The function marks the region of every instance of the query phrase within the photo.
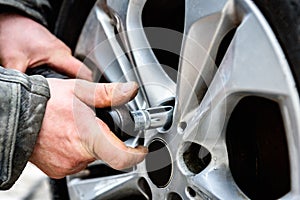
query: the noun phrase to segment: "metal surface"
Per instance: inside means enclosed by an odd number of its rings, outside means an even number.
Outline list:
[[[137,131],[142,131],[151,129],[169,127],[167,126],[171,123],[173,107],[171,106],[159,106],[161,107],[156,107],[150,108],[143,110],[132,111],[131,114],[134,120],[133,120],[135,124],[134,130]]]
[[[161,66],[155,57],[147,40],[141,22],[141,9],[146,1],[120,1],[118,5],[124,6],[120,8],[110,1],[107,1],[107,5],[105,0],[102,0],[97,2],[88,19],[77,46],[76,51],[76,55],[80,57],[85,56],[96,66],[109,82],[124,81],[136,81],[140,83],[141,91],[135,100],[136,106],[133,108],[144,108],[149,107],[146,105],[157,106],[164,102],[165,99],[173,99],[175,95],[175,85]],[[128,14],[111,12],[108,8],[112,10],[119,9],[126,12]],[[115,35],[115,25],[120,32],[118,36]],[[118,37],[122,38],[123,43],[118,43]],[[155,74],[155,76],[149,76],[149,74]],[[112,7],[108,7],[110,2]],[[133,59],[127,59],[128,56]]]
[[[110,109],[97,109],[96,112],[97,116],[99,116],[102,121],[106,123],[113,132],[118,136],[122,138],[126,135],[128,137],[132,137],[125,141],[126,146],[135,147],[138,145],[138,141],[144,131],[158,128],[161,130],[167,130],[170,126],[172,122],[173,112],[173,106],[164,106],[154,107],[146,109],[142,109],[133,111],[131,111],[125,106],[117,106],[119,107],[114,107]]]
[[[145,0],[107,1],[107,5],[117,13],[124,28],[128,44],[124,43],[124,39],[117,40],[110,26],[110,32],[104,30],[104,25],[110,24],[110,17],[95,17],[95,13],[105,13],[97,3],[88,20],[80,38],[77,49],[78,54],[88,56],[105,75],[110,81],[118,81],[124,76],[126,80],[137,80],[144,89],[136,105],[138,109],[155,106],[167,102],[175,96],[175,108],[172,126],[162,134],[162,130],[149,130],[145,136],[144,141],[147,146],[158,143],[165,146],[163,153],[169,161],[166,166],[158,165],[162,168],[166,167],[171,173],[169,177],[158,176],[168,184],[159,185],[151,176],[157,172],[160,176],[161,169],[155,169],[153,173],[148,171],[146,162],[142,162],[129,172],[121,174],[106,174],[100,177],[92,179],[84,179],[69,178],[68,185],[71,199],[116,199],[140,194],[139,198],[158,200],[163,199],[169,200],[176,199],[250,199],[239,187],[233,177],[229,166],[228,151],[226,144],[226,130],[229,120],[234,109],[241,99],[248,96],[256,96],[271,100],[277,103],[281,112],[287,139],[290,162],[291,181],[290,191],[280,199],[300,199],[300,107],[299,96],[290,69],[280,46],[267,22],[251,0],[186,0],[185,27],[176,87],[159,64],[150,48],[142,28],[141,15]],[[199,173],[194,173],[189,170],[183,158],[187,148],[192,143],[203,146],[211,154],[211,161]],[[224,36],[233,28],[237,29],[219,66],[215,66],[218,48]],[[125,56],[126,47],[130,49],[129,56]],[[160,155],[160,150],[151,153]]]

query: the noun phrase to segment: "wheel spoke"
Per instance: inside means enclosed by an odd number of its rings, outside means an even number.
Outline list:
[[[220,67],[221,71],[220,72],[228,94],[239,93],[245,93],[249,94],[262,95],[267,98],[271,98],[275,96],[285,96],[289,94],[290,90],[285,83],[289,83],[294,84],[285,75],[290,71],[281,51],[277,51],[278,46],[274,45],[277,43],[273,35],[265,30],[254,15],[249,14],[238,28],[231,44]],[[262,50],[264,54],[261,53]]]
[[[129,2],[126,21],[126,29],[129,43],[136,66],[137,71],[140,79],[145,90],[150,106],[156,106],[169,100],[173,99],[175,96],[175,84],[164,70],[156,58],[149,44],[143,28],[142,21],[142,11],[146,0],[130,0]]]
[[[299,143],[299,133],[300,129],[299,124],[299,97],[285,57],[269,27],[260,20],[261,24],[257,21],[259,16],[255,16],[249,13],[244,19],[243,23],[239,27],[220,67],[220,76],[217,76],[220,80],[212,84],[210,90],[215,102],[218,98],[213,91],[218,91],[216,88],[221,86],[225,87],[219,91],[224,91],[223,98],[223,103],[218,103],[218,105],[226,105],[223,115],[225,118],[222,122],[227,123],[226,116],[230,116],[231,111],[241,98],[251,95],[258,96],[277,102],[281,110],[288,143],[291,167],[291,188],[295,193],[299,194]],[[222,139],[225,132],[220,127],[221,134],[217,136]],[[217,116],[212,112],[211,119],[215,120]],[[217,126],[218,123],[212,122],[212,126]],[[262,55],[261,51],[265,52]],[[214,131],[216,128],[212,128]]]
[[[126,174],[112,176],[109,176],[101,178],[87,179],[89,180],[72,179],[68,184],[70,195],[71,198],[78,199],[74,197],[80,197],[81,200],[88,199],[114,199],[117,197],[127,197],[133,195],[143,195],[146,199],[150,199],[149,198],[146,193],[141,190],[138,182],[140,178],[137,173],[130,173]]]
[[[208,16],[223,12],[224,8],[226,7],[228,3],[232,3],[232,1],[228,0],[214,0],[210,1],[202,0],[186,0],[185,13],[185,30],[190,30],[191,26],[200,19],[205,17]]]
[[[209,167],[204,171],[200,174],[190,177],[188,182],[191,186],[191,188],[195,188],[196,193],[199,197],[203,198],[212,199],[248,199],[240,190],[236,184],[235,183],[227,166],[223,166],[221,165],[217,166],[213,166],[213,168],[211,164],[211,167]]]
[[[206,187],[206,190],[215,196],[224,198],[224,195],[240,195],[239,191],[235,185],[234,180],[228,180],[228,175],[224,175],[220,176],[218,170],[222,171],[229,174],[228,159],[227,160],[225,141],[225,130],[228,119],[235,106],[243,97],[250,96],[260,96],[277,102],[282,112],[289,147],[291,167],[291,178],[292,184],[291,188],[293,195],[299,195],[299,160],[298,156],[299,148],[299,123],[293,119],[299,119],[299,112],[294,111],[299,109],[299,98],[290,72],[286,61],[273,35],[268,31],[269,29],[260,24],[254,15],[248,14],[238,28],[229,48],[206,94],[198,108],[189,112],[182,120],[188,122],[184,137],[185,140],[195,142],[200,144],[207,148],[211,153],[213,158],[212,163],[219,162],[219,165],[214,164],[195,178],[196,181],[204,185],[199,185],[200,188]],[[227,186],[215,186],[215,183],[225,181]],[[263,50],[265,54],[262,54],[255,49]],[[222,181],[212,180],[214,176]],[[237,193],[226,192],[224,191],[237,191]],[[208,182],[202,179],[208,177]],[[219,188],[226,188],[223,192]],[[235,199],[234,196],[227,199]],[[251,30],[255,30],[254,34]],[[212,188],[207,188],[211,185]]]
[[[105,9],[106,1],[102,0],[103,1],[98,1],[96,5],[93,9],[88,18],[85,26],[83,30],[77,46],[75,52],[76,56],[80,57],[86,55],[85,59],[88,63],[92,62],[92,65],[100,70],[101,74],[97,74],[97,71],[95,71],[97,82],[103,74],[107,81],[112,82],[116,82],[133,81],[138,82],[135,72],[132,65],[126,56],[126,54],[122,48],[122,46],[117,39],[114,30],[115,28],[112,20]],[[130,105],[133,110],[146,107],[146,103],[141,90],[139,92],[134,100]]]
[[[287,139],[290,157],[291,169],[291,190],[295,193],[299,195],[299,165],[300,161],[299,156],[299,150],[300,139],[299,135],[300,129],[300,118],[299,95],[296,89],[294,81],[284,55],[276,39],[268,25],[262,18],[258,21],[260,16],[256,16],[252,13],[245,16],[244,20],[238,29],[230,47],[220,67],[220,72],[226,92],[227,100],[227,113],[230,113],[230,109],[235,104],[239,98],[251,95],[258,96],[277,102],[281,111]],[[231,100],[235,97],[234,101]]]
[[[114,28],[109,17],[99,6],[95,6],[92,11],[88,19],[82,35],[79,40],[76,50],[76,56],[86,55],[96,66],[104,74],[108,81],[113,82],[119,81],[124,79],[124,74],[127,74],[128,69],[130,69],[127,62],[124,59],[124,53],[121,49],[120,46],[116,40],[114,32]],[[124,70],[117,61],[124,62]]]
[[[120,80],[119,75],[112,72],[116,71],[124,72],[130,77],[124,77],[128,80],[138,81],[142,87],[141,93],[142,93],[150,107],[158,105],[174,98],[175,94],[175,84],[164,70],[156,58],[149,44],[142,25],[141,19],[142,9],[146,1],[126,0],[115,1],[107,0],[109,1],[103,0],[97,3],[96,15],[101,25],[100,28],[100,34],[105,35],[104,39],[109,39],[109,45],[100,45],[103,47],[101,53],[99,51],[95,54],[100,67],[107,66],[104,73],[108,77],[110,81]],[[115,37],[115,27],[119,33],[121,44],[121,48],[119,42]],[[123,51],[124,48],[130,61],[129,63]],[[113,19],[115,26],[114,28],[111,23]],[[87,32],[91,34],[91,27]],[[82,46],[86,46],[86,43],[82,42]],[[89,38],[86,34],[83,38]],[[146,108],[140,105],[139,108]],[[115,61],[117,58],[117,62],[111,62]],[[114,59],[108,59],[111,57]]]
[[[182,57],[179,70],[180,74],[178,85],[179,88],[177,92],[179,106],[184,116],[185,110],[190,110],[196,107],[202,99],[217,70],[215,65],[215,61],[219,46],[223,38],[235,25],[235,23],[230,14],[232,5],[231,1],[224,0],[220,2],[214,1],[200,1],[190,0],[186,2],[186,10],[185,33],[186,37],[184,39],[182,51]],[[212,8],[210,9],[204,9],[206,8]]]
[[[205,126],[204,130],[209,130],[208,125],[214,129],[219,126],[216,124],[224,124],[226,115],[229,115],[236,104],[243,97],[251,95],[261,96],[270,99],[279,101],[283,98],[287,98],[291,94],[296,93],[291,77],[286,76],[288,68],[286,61],[279,58],[283,58],[274,50],[273,41],[269,41],[270,36],[263,29],[252,15],[248,15],[238,29],[218,71],[214,76],[214,79],[210,85],[206,94],[200,105],[196,110],[192,110],[187,119],[183,118],[184,121],[189,121],[193,124],[197,124],[197,120],[204,119],[208,122],[200,121],[201,126]],[[264,55],[254,49],[266,49]],[[250,30],[255,30],[255,34],[249,34]],[[219,127],[216,132],[221,132],[223,128]],[[204,116],[203,113],[209,113]],[[253,79],[255,76],[255,82]]]

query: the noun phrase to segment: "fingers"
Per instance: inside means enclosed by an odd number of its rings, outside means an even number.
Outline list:
[[[74,78],[79,78],[87,80],[92,81],[92,72],[80,61],[71,55],[70,51],[67,47],[63,48],[65,46],[61,45],[60,49],[56,50],[43,49],[43,51],[36,52],[33,56],[29,58],[28,56],[21,51],[17,50],[13,52],[11,50],[7,50],[3,56],[0,52],[1,64],[6,68],[15,69],[24,73],[26,72],[27,68],[32,68],[37,67],[43,65],[47,65],[56,71],[64,74]]]
[[[51,53],[53,54],[49,56],[49,60],[47,62],[48,65],[56,71],[64,73],[69,76],[75,78],[75,77],[87,80],[92,81],[92,72],[80,61],[71,55],[71,53],[65,50],[60,50],[62,51],[58,51]]]
[[[133,82],[123,83],[117,83],[99,84],[91,83],[86,81],[78,80],[76,83],[74,91],[75,95],[82,101],[87,104],[93,106],[100,108],[120,105],[126,103],[132,99],[133,98],[134,98],[137,93],[138,89],[138,87],[137,83]]]
[[[84,64],[71,55],[71,50],[67,46],[42,25],[27,17],[18,14],[10,13],[0,14],[0,62],[4,67],[16,69],[22,72],[25,72],[27,68],[31,68],[43,65],[48,65],[56,71],[61,72],[69,76],[74,78],[76,77],[88,80],[92,80],[92,73]]]
[[[126,146],[119,138],[114,135],[106,124],[98,118],[96,117],[94,112],[87,106],[81,101],[75,98],[73,102],[73,115],[78,133],[81,139],[84,148],[86,153],[81,153],[87,157],[92,156],[95,158],[100,159],[104,161],[112,167],[116,169],[122,169],[130,167],[142,161],[145,157],[148,151],[145,147],[131,148]],[[100,85],[99,83],[94,85]]]
[[[32,157],[32,160],[45,172],[53,177],[60,177],[77,171],[81,169],[88,163],[95,159],[101,159],[116,169],[122,169],[130,167],[140,162],[145,158],[148,150],[144,147],[132,148],[128,147],[112,133],[106,124],[96,117],[92,109],[85,104],[82,99],[79,99],[74,96],[74,84],[78,83],[80,86],[82,98],[86,98],[85,101],[95,102],[92,97],[100,94],[95,95],[96,90],[98,93],[105,92],[101,84],[92,83],[82,80],[70,80],[48,79],[50,89],[51,93],[51,97],[48,103],[40,134],[38,140],[35,153],[36,157]],[[106,84],[108,88],[107,91],[120,90],[116,88],[118,84]],[[137,86],[133,83],[135,90]]]
[[[145,157],[148,152],[148,149],[144,147],[140,146],[136,148],[127,147],[121,140],[114,135],[100,119],[96,118],[96,120],[99,126],[104,137],[103,137],[101,141],[95,141],[94,146],[94,154],[95,154],[97,158],[101,159],[111,166],[113,168],[119,170],[128,168],[133,166],[142,161]]]

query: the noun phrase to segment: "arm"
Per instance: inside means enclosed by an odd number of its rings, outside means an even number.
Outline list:
[[[29,77],[21,73],[14,70],[6,70],[0,67],[0,147],[0,189],[7,189],[11,187],[20,175],[31,155],[41,126],[43,117],[45,110],[47,101],[49,97],[49,91],[47,81],[43,78],[39,76],[33,76]]]

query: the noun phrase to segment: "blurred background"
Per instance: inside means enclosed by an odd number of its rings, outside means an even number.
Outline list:
[[[6,191],[1,191],[0,189],[0,199],[3,200],[51,200],[50,189],[48,179],[48,177],[34,165],[30,163],[28,163],[20,178],[19,178],[15,184],[11,189]]]

